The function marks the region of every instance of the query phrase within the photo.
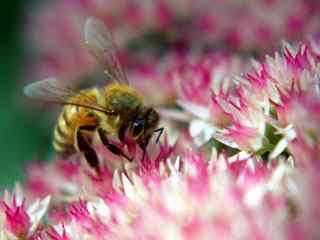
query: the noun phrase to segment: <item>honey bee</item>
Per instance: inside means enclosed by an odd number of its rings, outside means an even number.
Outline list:
[[[135,88],[130,85],[127,79],[126,73],[122,67],[118,57],[118,49],[116,45],[111,31],[101,22],[94,18],[88,18],[84,26],[84,36],[86,45],[103,67],[108,79],[111,83],[107,83],[102,87],[95,87],[78,91],[73,90],[54,78],[47,79],[29,84],[23,89],[26,96],[37,99],[63,105],[63,109],[57,121],[53,137],[53,147],[57,152],[71,154],[77,152],[81,152],[90,166],[100,172],[99,161],[91,143],[96,132],[102,143],[114,154],[130,160],[134,160],[122,150],[110,141],[110,137],[116,137],[120,142],[125,143],[126,136],[133,139],[135,143],[139,145],[143,152],[143,160],[146,152],[146,148],[151,137],[155,132],[159,132],[157,142],[163,132],[163,128],[157,128],[160,118],[158,112],[152,107],[145,105],[143,97]]]

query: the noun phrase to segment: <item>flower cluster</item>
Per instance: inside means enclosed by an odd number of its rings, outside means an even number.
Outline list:
[[[143,93],[148,104],[158,106],[165,133],[158,144],[153,136],[145,152],[127,138],[126,144],[114,143],[135,160],[130,161],[114,155],[97,139],[93,139],[92,146],[97,154],[100,169],[98,173],[89,166],[80,153],[67,156],[54,155],[50,162],[36,162],[28,165],[25,183],[11,191],[5,191],[0,200],[0,239],[30,240],[137,239],[149,240],[178,239],[184,240],[203,239],[320,239],[320,195],[316,194],[320,183],[320,46],[319,35],[309,39],[305,34],[317,32],[318,2],[310,0],[279,1],[275,0],[255,1],[192,1],[188,0],[136,1],[61,0],[43,7],[33,17],[31,35],[40,52],[36,59],[45,73],[72,79],[100,77],[94,74],[96,66],[91,57],[82,47],[82,24],[87,15],[99,17],[114,30],[124,51],[120,56],[129,66],[128,76],[133,86]],[[290,40],[299,39],[302,33],[304,40],[300,43],[283,43],[282,49],[262,58],[253,59],[255,50],[260,52],[276,48],[282,38]],[[167,53],[160,57],[152,52],[160,41]],[[142,41],[151,36],[153,43],[143,42],[144,49],[133,49],[137,39]],[[229,45],[232,53],[220,50]],[[251,61],[240,52],[252,57]],[[202,51],[213,47],[215,51]],[[189,48],[193,51],[180,51]]]
[[[305,43],[295,47],[285,44],[282,53],[278,53],[262,62],[253,61],[251,70],[246,66],[247,72],[238,77],[233,77],[232,65],[237,76],[239,65],[234,63],[235,59],[219,55],[180,58],[174,65],[172,57],[163,59],[166,72],[172,67],[172,74],[154,74],[155,79],[170,78],[176,87],[181,110],[168,110],[175,116],[179,114],[186,115],[183,121],[189,121],[189,133],[181,130],[177,141],[172,135],[174,131],[169,129],[165,140],[159,145],[151,144],[145,159],[134,162],[121,161],[98,143],[95,147],[103,169],[98,177],[85,163],[79,164],[79,156],[70,156],[68,160],[58,158],[50,163],[35,163],[28,168],[28,174],[24,195],[19,187],[11,194],[7,191],[1,201],[1,235],[3,239],[149,239],[211,239],[213,235],[220,239],[317,239],[320,235],[318,231],[320,200],[314,193],[319,183],[319,115],[317,110],[320,105],[319,92],[319,60],[316,45]],[[141,152],[134,148],[128,151],[141,160]],[[212,139],[224,145],[217,146]]]
[[[18,204],[14,199],[11,208],[4,203],[5,208],[4,212],[2,236],[6,239],[167,239],[210,239],[214,236],[223,239],[294,239],[316,239],[320,236],[317,227],[319,220],[319,199],[313,194],[313,190],[319,182],[319,175],[314,165],[304,170],[292,168],[290,161],[286,162],[280,161],[270,166],[265,165],[261,158],[242,154],[237,154],[230,158],[213,150],[208,161],[201,154],[194,152],[189,152],[174,161],[169,159],[154,170],[152,175],[145,172],[131,172],[127,174],[115,172],[112,177],[112,190],[106,186],[102,188],[105,194],[97,195],[86,189],[87,185],[83,185],[81,198],[72,198],[58,199],[58,195],[53,194],[48,212],[48,224],[47,228],[39,221],[48,207],[50,198],[46,197],[34,206],[28,206],[23,202]],[[34,219],[35,223],[31,224],[29,219]],[[61,169],[60,175],[65,171]],[[96,181],[92,177],[90,181]]]
[[[209,54],[168,54],[159,61],[151,61],[151,63],[144,63],[133,68],[130,72],[130,79],[133,85],[146,96],[150,104],[159,105],[171,105],[175,104],[176,99],[187,100],[199,104],[207,104],[210,100],[210,88],[217,89],[227,89],[232,76],[245,72],[249,65],[248,61],[239,57],[221,52],[216,52]],[[158,89],[156,95],[149,89]],[[200,92],[203,94],[194,94]]]
[[[133,57],[133,53],[145,48],[147,52],[153,51],[160,52],[170,48],[179,51],[187,49],[233,49],[234,51],[250,55],[254,53],[260,55],[266,51],[278,47],[281,39],[294,40],[301,40],[301,35],[305,37],[309,34],[316,34],[319,28],[318,15],[320,7],[319,2],[312,0],[271,0],[256,1],[252,0],[238,1],[234,0],[222,1],[160,0],[150,2],[146,0],[139,1],[121,0],[102,1],[98,0],[60,0],[46,3],[31,12],[30,23],[27,31],[31,44],[35,50],[34,62],[28,68],[32,79],[53,76],[57,76],[68,80],[86,76],[94,71],[96,64],[83,46],[82,27],[85,20],[88,16],[95,16],[102,20],[114,30],[114,34],[119,45],[124,50],[124,56]],[[130,60],[136,64],[137,59]],[[130,54],[125,54],[129,50]]]

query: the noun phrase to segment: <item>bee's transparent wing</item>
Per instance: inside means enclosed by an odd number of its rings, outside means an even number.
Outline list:
[[[96,97],[92,96],[80,91],[72,90],[72,88],[68,87],[61,82],[54,78],[49,78],[44,80],[31,83],[24,88],[24,94],[29,97],[39,100],[52,103],[64,105],[73,105],[90,109],[106,113],[109,113],[105,108],[97,103]],[[75,98],[74,96],[80,96]]]
[[[111,81],[115,81],[120,83],[129,84],[125,71],[119,59],[119,53],[117,45],[115,41],[111,30],[102,22],[95,18],[91,17],[86,20],[84,28],[84,34],[85,42],[89,50],[91,51],[98,61],[103,67],[105,72]]]

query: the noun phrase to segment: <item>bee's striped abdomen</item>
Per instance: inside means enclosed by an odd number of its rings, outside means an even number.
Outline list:
[[[79,126],[98,126],[99,122],[99,118],[92,109],[88,108],[80,107],[72,105],[65,105],[58,119],[57,124],[54,131],[53,142],[53,146],[56,151],[64,153],[71,153],[75,151],[75,134]],[[96,92],[92,90],[89,90],[85,93],[92,95],[96,97]],[[81,95],[75,97],[81,98]],[[77,102],[81,103],[81,99]]]
[[[56,126],[54,131],[53,142],[53,146],[56,151],[61,152],[73,152],[74,146],[74,135],[75,127],[73,123],[73,120],[74,116],[69,116],[67,106],[66,106],[63,111],[60,115]]]

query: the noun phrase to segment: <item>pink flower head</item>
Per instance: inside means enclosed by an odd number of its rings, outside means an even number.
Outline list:
[[[101,19],[113,29],[124,50],[131,51],[126,48],[136,41],[143,41],[145,36],[155,34],[157,40],[150,41],[156,46],[163,44],[167,47],[174,46],[178,49],[208,47],[230,47],[239,52],[250,53],[255,51],[262,55],[267,50],[274,49],[282,39],[300,40],[303,35],[317,32],[319,25],[317,21],[319,4],[312,0],[295,0],[290,4],[286,1],[275,1],[271,4],[266,1],[250,1],[238,3],[230,1],[208,2],[204,1],[196,2],[188,0],[176,0],[172,1],[158,0],[153,4],[145,0],[137,2],[128,0],[102,2],[94,0],[83,1],[79,0],[70,1],[61,0],[53,2],[46,3],[34,8],[26,32],[37,52],[32,67],[37,74],[30,72],[31,76],[46,77],[50,75],[58,76],[64,79],[77,79],[92,73],[96,65],[89,53],[83,46],[82,27],[86,16],[94,16]]]
[[[87,233],[93,236],[97,239],[103,239],[103,235],[107,234],[109,231],[109,227],[103,222],[104,220],[102,219],[97,215],[94,213],[99,209],[95,209],[93,205],[92,208],[91,213],[88,208],[88,204],[84,201],[80,200],[77,202],[73,203],[70,207],[70,213],[72,217],[80,227],[78,230],[83,231],[83,235]]]
[[[221,53],[222,54],[214,54],[203,57],[195,56],[189,56],[179,67],[174,75],[175,80],[179,85],[180,90],[179,93],[179,97],[184,100],[190,102],[200,105],[209,105],[211,91],[222,94],[226,94],[232,88],[231,79],[232,74],[236,74],[239,73],[241,65],[237,59]]]
[[[191,194],[195,197],[202,198],[200,197],[206,196],[209,190],[208,175],[208,171],[207,167],[205,163],[204,157],[199,154],[193,153],[190,152],[185,158],[185,169],[188,175],[188,188]]]
[[[258,138],[259,138],[259,134],[258,129],[257,129],[250,127],[243,126],[237,123],[235,123],[232,127],[225,129],[227,130],[226,135],[226,137],[231,139],[238,145],[240,149],[250,150],[251,147],[256,145],[257,144],[253,141]],[[257,150],[260,146],[259,144]]]
[[[62,226],[62,233],[60,234],[57,230],[52,227],[48,229],[47,234],[51,240],[70,240],[70,238],[68,237],[64,226]]]
[[[3,210],[5,214],[5,229],[13,235],[19,238],[27,236],[30,226],[30,220],[28,214],[27,214],[24,201],[21,203],[17,203],[16,197],[14,195],[13,197],[13,201],[12,201],[9,206],[5,201],[2,200],[1,205],[2,212]]]
[[[12,194],[6,191],[5,191],[3,199],[0,200],[0,222],[1,226],[0,230],[3,236],[9,239],[31,238],[41,227],[40,221],[48,209],[50,201],[50,197],[47,197],[41,200],[38,200],[30,204],[25,200],[26,198],[23,193],[19,185],[17,185],[15,190]]]
[[[30,165],[27,170],[27,188],[31,197],[36,198],[42,198],[50,194],[51,194],[58,198],[61,193],[66,194],[64,193],[76,194],[78,189],[77,189],[75,184],[79,178],[80,174],[80,167],[77,161],[72,157],[69,159],[58,159],[52,164],[46,165],[42,163],[36,162]]]

